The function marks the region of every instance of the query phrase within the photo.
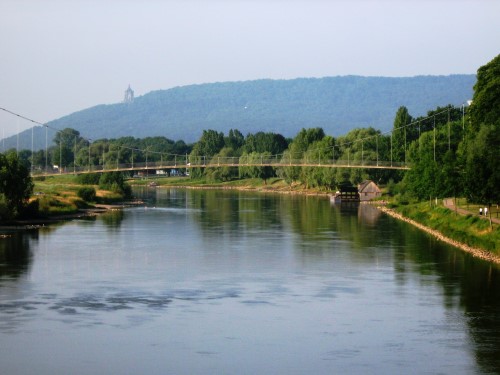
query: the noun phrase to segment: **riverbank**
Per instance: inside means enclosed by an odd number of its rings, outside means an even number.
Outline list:
[[[481,220],[475,217],[465,217],[461,221],[457,216],[453,217],[449,215],[457,215],[455,211],[448,209],[444,212],[435,210],[428,214],[432,217],[432,221],[422,213],[426,210],[417,210],[417,219],[406,216],[401,212],[387,207],[388,201],[380,200],[367,203],[377,207],[383,212],[397,219],[408,223],[424,231],[439,240],[456,247],[481,259],[500,264],[500,256],[489,249],[480,246],[470,245],[470,243],[484,244],[495,249],[496,238],[487,233],[498,233],[497,226],[492,229],[480,227],[486,225],[486,220]],[[268,184],[264,184],[260,181],[239,181],[235,183],[203,184],[197,182],[192,185],[185,180],[183,184],[168,184],[167,180],[157,188],[163,187],[193,189],[207,189],[230,190],[248,191],[262,193],[273,193],[294,195],[321,196],[329,197],[331,193],[307,188],[303,185],[297,184],[291,186],[278,179],[271,179]],[[426,222],[433,226],[435,220],[451,234],[444,233],[440,230],[431,228]],[[463,221],[461,228],[451,228],[455,224]],[[403,207],[400,211],[408,211],[407,207]],[[475,232],[470,229],[475,227]]]
[[[439,240],[446,243],[456,247],[474,256],[484,260],[500,264],[500,256],[494,254],[489,251],[476,247],[471,247],[464,243],[455,240],[443,235],[440,231],[432,229],[429,227],[409,218],[404,216],[396,211],[385,206],[377,206],[380,210],[388,215],[397,219],[408,223],[433,236]]]
[[[331,192],[308,188],[302,184],[288,184],[278,178],[269,179],[266,183],[259,179],[251,179],[225,182],[221,183],[208,183],[204,181],[194,181],[187,178],[165,178],[163,179],[152,179],[137,181],[132,181],[132,185],[147,187],[152,189],[163,188],[234,190],[262,193],[270,193],[292,195],[317,196],[329,197]],[[442,241],[452,245],[485,260],[500,264],[500,255],[479,246],[471,246],[470,243],[482,243],[478,239],[487,231],[481,229],[484,233],[464,234],[458,231],[450,231],[451,235],[446,235],[440,230],[434,229],[426,225],[427,218],[419,212],[416,219],[404,214],[405,207],[397,211],[386,206],[387,202],[381,200],[370,203],[376,206],[385,213],[393,217],[413,225]],[[54,213],[45,217],[0,224],[0,228],[30,229],[44,226],[67,220],[78,219],[95,216],[111,210],[116,210],[131,206],[145,204],[142,202],[123,202],[125,203],[102,204],[96,204],[68,212]],[[59,197],[58,201],[68,200],[73,204],[78,201],[74,192],[77,186],[65,180],[56,191],[51,191],[52,195]],[[445,214],[433,211],[432,215],[445,217]],[[474,217],[466,226],[476,225]],[[446,226],[455,219],[447,218]],[[154,186],[149,186],[151,181],[155,181]],[[51,190],[55,185],[51,183]]]
[[[144,205],[144,202],[140,201],[130,201],[114,204],[96,204],[92,207],[77,210],[76,212],[72,212],[46,216],[47,217],[41,217],[25,219],[13,220],[5,222],[0,222],[0,230],[26,230],[35,229],[66,221],[95,217],[104,213],[112,211],[120,210],[127,207],[134,207]]]

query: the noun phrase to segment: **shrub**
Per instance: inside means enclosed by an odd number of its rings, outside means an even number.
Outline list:
[[[111,172],[107,173],[103,173],[100,177],[99,182],[99,187],[106,190],[109,190],[115,193],[120,194],[127,198],[131,197],[132,192],[130,187],[125,181],[122,173],[118,172]]]
[[[3,194],[0,194],[0,220],[4,220],[9,219],[11,215],[10,214],[8,207],[7,202]]]
[[[81,184],[86,185],[95,185],[99,184],[100,176],[100,174],[96,173],[90,173],[88,174],[82,174],[77,176],[76,181]]]
[[[90,202],[95,201],[96,197],[96,190],[92,187],[83,187],[77,190],[77,196],[87,202]]]

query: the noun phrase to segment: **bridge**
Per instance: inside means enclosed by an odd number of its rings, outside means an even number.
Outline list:
[[[273,159],[262,159],[258,161],[245,160],[245,158],[231,157],[224,158],[220,157],[207,162],[202,162],[192,163],[184,161],[179,162],[175,161],[163,161],[159,162],[118,164],[115,166],[108,165],[80,167],[76,166],[64,168],[52,168],[48,170],[33,170],[31,173],[32,177],[41,177],[73,174],[73,175],[94,173],[117,172],[165,171],[168,170],[189,170],[195,168],[218,168],[231,167],[235,168],[244,167],[272,167],[276,168],[297,167],[348,168],[402,170],[408,170],[411,168],[404,163],[394,162],[359,161],[353,162],[346,160],[333,160],[314,163],[310,162],[306,162],[300,159],[275,158]]]
[[[296,159],[288,153],[270,156],[266,154],[236,157],[177,155],[159,151],[154,151],[147,147],[143,149],[134,148],[123,145],[114,145],[114,159],[105,153],[105,145],[97,143],[97,147],[102,156],[95,156],[95,148],[91,139],[81,137],[85,142],[84,148],[88,151],[88,158],[83,161],[84,165],[77,165],[77,142],[76,137],[64,146],[71,151],[73,160],[67,162],[67,166],[51,166],[48,162],[49,149],[47,133],[49,126],[0,107],[1,110],[45,128],[45,146],[44,157],[45,165],[34,165],[33,127],[31,133],[31,173],[32,177],[72,174],[98,173],[118,171],[135,173],[142,172],[176,170],[187,171],[194,168],[228,168],[263,167],[284,168],[288,167],[373,169],[396,170],[408,170],[412,167],[406,162],[408,149],[407,130],[413,129],[418,132],[419,138],[424,121],[431,122],[432,126],[427,125],[428,130],[432,129],[433,139],[433,157],[436,161],[437,138],[436,133],[436,116],[448,114],[447,130],[448,150],[450,149],[451,130],[450,125],[450,107],[435,113],[425,118],[386,132],[380,132],[350,141],[345,140],[341,143],[326,146],[322,149],[308,150],[299,155],[300,159]],[[404,163],[393,160],[394,149],[399,146],[404,148]],[[383,160],[379,148],[379,136],[383,142],[386,135],[385,146],[386,150],[385,157],[391,161]],[[130,163],[122,164],[124,152],[131,154]],[[465,125],[464,114],[465,106],[462,106],[462,131],[463,135]],[[399,144],[393,138],[393,132],[400,132]],[[59,144],[59,160],[62,160],[62,140]],[[358,143],[357,155],[353,155],[352,147]],[[91,147],[94,161],[99,161],[99,165],[91,164]],[[62,130],[49,127],[54,131],[62,134]],[[112,150],[108,145],[108,153]],[[154,156],[148,161],[148,156]],[[142,162],[133,162],[138,159]],[[17,147],[17,152],[22,151]],[[58,153],[56,148],[53,153]],[[329,159],[324,155],[329,155]]]

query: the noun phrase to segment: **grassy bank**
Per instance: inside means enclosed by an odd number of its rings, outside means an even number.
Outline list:
[[[447,208],[426,202],[416,204],[402,205],[391,205],[392,209],[404,216],[431,229],[436,231],[458,243],[471,247],[485,250],[500,257],[500,225],[493,223],[491,228],[489,221],[472,214],[468,215],[461,215]],[[154,181],[160,186],[171,186],[230,189],[248,190],[253,191],[304,194],[327,194],[331,192],[319,189],[308,189],[302,184],[296,184],[288,185],[281,179],[276,178],[268,180],[266,184],[260,179],[249,179],[217,183],[208,182],[204,180],[194,180],[185,177],[181,178],[167,178],[152,180],[134,180],[132,184],[146,185]],[[464,201],[458,200],[459,206],[466,205],[472,210],[476,210],[480,206],[469,205]],[[391,200],[387,197],[382,197],[382,200]]]
[[[99,189],[98,186],[93,186],[96,190],[96,198],[94,202],[86,202],[77,195],[78,190],[86,185],[78,184],[74,176],[66,175],[62,176],[56,176],[33,180],[35,184],[34,190],[34,194],[30,201],[38,200],[39,214],[42,216],[47,217],[72,214],[77,213],[79,210],[91,208],[98,204],[109,204],[122,201],[124,197],[119,194],[110,191]]]
[[[303,184],[299,183],[287,184],[283,179],[277,178],[270,178],[264,183],[263,179],[256,178],[252,178],[221,182],[208,181],[204,179],[193,180],[188,177],[171,177],[169,178],[159,178],[135,179],[127,181],[134,186],[146,186],[153,182],[160,187],[178,187],[232,189],[265,192],[293,193],[302,194],[327,194],[332,192],[323,189],[315,188],[308,188]]]
[[[427,202],[393,207],[400,214],[428,227],[438,231],[445,236],[471,247],[483,249],[488,251],[496,255],[500,255],[500,225],[494,223],[491,227],[489,221],[481,219],[479,216],[470,214],[468,215],[460,215],[445,207],[432,205]]]
[[[393,205],[391,208],[405,217],[413,220],[455,241],[468,246],[488,251],[500,257],[500,225],[493,223],[491,228],[489,221],[483,220],[477,215],[462,215],[442,206],[423,202],[418,204],[400,205]],[[74,176],[57,176],[35,181],[35,196],[31,199],[38,199],[41,212],[48,216],[74,213],[83,208],[92,207],[93,203],[111,203],[123,200],[122,196],[113,192],[99,189],[95,186],[97,193],[96,202],[85,202],[77,196],[77,192],[83,185],[77,183]],[[269,179],[265,184],[261,179],[247,179],[215,183],[204,180],[193,180],[188,177],[171,177],[167,178],[153,178],[128,180],[129,185],[146,186],[153,182],[160,187],[178,187],[232,189],[261,192],[271,192],[291,194],[327,194],[331,192],[319,189],[308,189],[302,184],[286,184],[282,179],[276,178]],[[471,210],[477,208],[471,206]]]

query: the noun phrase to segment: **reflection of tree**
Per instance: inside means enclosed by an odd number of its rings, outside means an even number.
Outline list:
[[[500,270],[489,265],[471,259],[465,263],[461,281],[461,288],[460,305],[465,309],[470,335],[475,344],[476,358],[478,365],[482,368],[485,373],[500,373]]]
[[[101,219],[106,226],[110,229],[118,229],[120,226],[123,220],[124,216],[124,214],[122,210],[113,210],[115,211],[110,211],[106,212],[100,216]]]
[[[474,350],[477,363],[485,373],[500,373],[500,271],[498,267],[476,259],[469,255],[442,243],[435,239],[404,223],[394,220],[394,229],[391,235],[395,247],[401,249],[394,254],[394,267],[396,271],[396,277],[400,283],[404,283],[408,272],[407,268],[411,265],[411,269],[418,272],[422,275],[437,275],[439,284],[443,290],[443,303],[447,309],[458,309],[464,312]]]
[[[482,261],[473,258],[456,250],[436,249],[434,246],[434,251],[426,253],[429,262],[425,272],[437,274],[445,294],[444,304],[448,307],[459,307],[464,312],[474,350],[477,363],[486,373],[500,373],[500,269]],[[442,244],[443,248],[448,247]],[[425,260],[419,260],[419,263]]]
[[[307,241],[302,251],[317,252],[320,247],[307,245],[308,241],[323,242],[322,248],[327,247],[330,251],[334,250],[336,240],[349,241],[354,249],[363,251],[362,259],[368,262],[373,260],[366,250],[376,246],[381,247],[388,242],[388,238],[380,235],[380,227],[376,225],[380,217],[378,210],[372,206],[353,202],[338,204],[330,204],[326,198],[310,197],[303,199],[293,199],[293,207],[291,211],[290,220],[295,233]]]
[[[414,272],[424,275],[438,275],[437,281],[443,290],[443,299],[446,309],[454,308],[464,312],[474,346],[477,363],[486,373],[500,373],[500,269],[482,261],[473,258],[469,255],[442,243],[436,239],[405,223],[383,215],[379,217],[369,210],[373,207],[365,205],[335,205],[330,207],[319,200],[311,199],[294,201],[290,217],[295,233],[304,238],[302,252],[323,254],[327,251],[334,252],[336,242],[331,239],[335,237],[351,242],[351,256],[358,261],[371,262],[378,255],[369,250],[387,248],[393,260],[396,280],[400,285],[406,284],[409,275]],[[330,244],[331,248],[325,247],[325,243]]]
[[[381,260],[386,265],[392,265],[395,282],[400,286],[413,287],[411,279],[421,274],[421,281],[429,280],[443,290],[443,304],[446,311],[462,311],[468,325],[470,338],[477,363],[481,370],[488,373],[500,373],[500,269],[478,260],[433,238],[410,225],[374,211],[373,207],[364,204],[346,205],[331,205],[327,199],[319,197],[286,196],[215,190],[175,190],[167,191],[159,189],[157,204],[172,207],[195,209],[194,218],[204,237],[222,237],[230,241],[247,240],[255,236],[268,236],[271,232],[273,241],[291,231],[294,237],[291,242],[298,251],[297,258],[327,266],[331,263],[349,256],[356,263],[366,263],[369,267]],[[336,254],[340,254],[341,258],[335,259]]]
[[[37,236],[37,232],[25,233],[17,232],[5,238],[0,238],[0,279],[4,277],[17,278],[27,272],[31,262],[32,256],[30,249],[30,236]]]
[[[214,190],[206,190],[202,191],[190,191],[189,198],[191,207],[200,211],[199,220],[199,224],[203,230],[204,235],[228,236],[229,240],[246,236],[248,232],[263,231],[271,229],[282,228],[282,225],[280,216],[279,197],[272,195],[258,195],[243,192]]]

